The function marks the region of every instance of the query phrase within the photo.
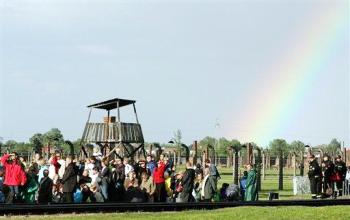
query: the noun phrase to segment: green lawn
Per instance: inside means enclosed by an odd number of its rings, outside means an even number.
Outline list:
[[[279,191],[278,188],[278,170],[272,169],[267,169],[266,172],[265,179],[266,180],[262,179],[262,188],[260,192],[259,193],[259,200],[266,200],[268,197],[268,193],[271,192],[278,192],[281,200],[302,199],[310,199],[311,195],[302,195],[294,196],[293,193],[293,182],[292,184],[293,176],[293,169],[284,169],[283,187],[283,191]],[[228,183],[232,184],[233,182],[232,168],[221,167],[217,167],[221,175],[222,179],[219,181],[218,185],[219,189],[223,183]],[[244,170],[242,167],[240,171],[242,174]]]
[[[71,215],[40,216],[20,217],[13,217],[16,219],[24,218],[30,220],[38,220],[43,219],[47,220],[68,219],[84,220],[105,219],[119,219],[154,220],[164,219],[175,220],[189,219],[193,220],[214,219],[228,219],[232,220],[237,219],[242,220],[246,219],[263,220],[279,219],[280,220],[289,219],[293,220],[297,218],[301,219],[329,219],[344,220],[350,218],[350,207],[346,206],[337,206],[335,207],[261,207],[246,207],[230,208],[214,210],[185,211],[181,212],[146,213],[124,213],[102,214]]]
[[[306,199],[310,199],[312,195],[301,195],[293,196],[293,185],[292,181],[293,177],[293,169],[289,169],[285,168],[284,173],[283,183],[284,187],[283,191],[278,191],[278,170],[274,169],[267,169],[265,172],[265,180],[262,179],[262,188],[259,194],[259,200],[267,200],[269,192],[277,192],[280,196],[280,200]],[[232,168],[222,167],[218,166],[218,168],[221,178],[218,183],[218,188],[221,188],[222,183],[226,183],[233,184],[233,176],[232,172],[233,172]],[[181,171],[185,170],[184,165],[177,166],[177,171]],[[243,174],[245,168],[240,168],[240,173]]]

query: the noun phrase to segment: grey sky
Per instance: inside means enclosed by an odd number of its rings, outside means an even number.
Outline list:
[[[186,143],[208,136],[225,136],[230,139],[249,136],[250,130],[235,117],[241,116],[246,104],[250,102],[252,85],[258,85],[266,70],[277,61],[291,45],[286,45],[288,39],[295,34],[306,35],[301,28],[310,13],[320,15],[329,7],[339,10],[349,19],[348,1],[196,1],[32,1],[3,0],[0,7],[1,40],[0,45],[0,87],[0,135],[6,139],[27,140],[35,132],[44,132],[53,127],[60,128],[66,138],[75,139],[81,136],[88,112],[86,105],[116,97],[136,99],[139,115],[146,141],[168,142],[176,129],[181,129]],[[310,88],[302,101],[311,104],[293,115],[285,130],[275,135],[290,140],[298,139],[311,144],[328,143],[333,136],[349,144],[349,34],[347,29],[347,38],[341,39],[339,50],[330,62],[336,61],[336,65],[328,65],[324,75]],[[122,112],[122,119],[130,120],[131,108]],[[95,111],[94,120],[101,121],[102,113]],[[220,129],[215,129],[216,118],[220,123]],[[233,130],[228,136],[227,130]]]

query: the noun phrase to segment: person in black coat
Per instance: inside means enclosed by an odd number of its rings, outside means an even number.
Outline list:
[[[67,165],[63,176],[61,181],[63,185],[63,202],[67,203],[71,203],[74,201],[73,198],[73,193],[76,187],[77,183],[77,170],[74,164],[73,162],[72,164],[72,159],[71,157],[67,157],[66,160],[66,165]]]
[[[192,193],[194,186],[195,175],[195,171],[192,166],[191,163],[187,162],[186,165],[186,170],[182,177],[181,184],[183,188],[183,190],[181,194],[180,195],[181,202],[190,202],[194,201],[194,199],[192,195]]]
[[[39,184],[38,199],[38,203],[40,204],[44,204],[51,203],[52,201],[52,195],[53,181],[48,177],[49,173],[49,172],[47,169],[43,171],[43,177],[40,182]]]
[[[316,199],[321,197],[321,188],[322,182],[321,177],[322,175],[321,168],[318,163],[317,160],[313,154],[309,155],[309,168],[308,175],[310,182],[310,190],[312,195],[312,199]]]
[[[118,159],[114,162],[113,167],[113,168],[111,172],[111,177],[110,184],[108,190],[109,188],[110,201],[119,202],[123,201],[124,197],[125,190],[124,186],[125,176],[125,172],[124,165],[122,164],[120,159]]]
[[[343,183],[345,180],[347,170],[345,162],[343,162],[341,157],[339,154],[336,158],[335,165],[335,174],[336,178],[335,180],[337,189],[339,194],[338,195],[338,196],[342,196],[343,194]]]
[[[332,181],[332,177],[334,173],[334,163],[330,160],[328,155],[324,156],[322,163],[323,185],[323,190],[324,196],[334,196],[334,182]]]
[[[79,185],[86,184],[90,184],[92,182],[92,178],[90,177],[89,176],[89,171],[87,170],[85,170],[83,171],[81,176],[79,176]]]

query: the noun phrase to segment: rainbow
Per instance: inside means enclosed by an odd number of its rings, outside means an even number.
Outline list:
[[[308,34],[306,38],[304,34],[302,39],[293,36],[286,41],[290,48],[286,49],[287,55],[280,60],[275,61],[277,64],[269,70],[265,70],[266,78],[262,81],[260,80],[257,85],[252,85],[252,93],[247,101],[249,104],[247,111],[242,112],[240,116],[235,115],[236,122],[238,117],[239,124],[244,124],[244,131],[239,128],[230,128],[225,135],[227,137],[237,136],[237,133],[243,134],[239,137],[241,141],[252,141],[262,146],[266,146],[273,138],[283,138],[277,136],[281,130],[283,131],[286,127],[295,117],[293,117],[303,104],[303,99],[308,90],[316,80],[324,74],[327,67],[335,54],[339,44],[347,40],[349,28],[348,17],[348,7],[341,9],[336,9],[330,6],[322,16],[321,21],[319,16],[311,15],[311,19],[307,20],[302,27]]]

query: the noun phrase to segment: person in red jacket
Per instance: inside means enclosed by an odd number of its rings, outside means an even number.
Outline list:
[[[5,154],[1,159],[1,163],[2,163],[5,169],[5,179],[4,184],[8,186],[11,194],[15,200],[16,201],[20,200],[19,186],[24,186],[27,180],[26,175],[20,163],[17,158],[17,153],[14,152],[10,154]],[[14,200],[10,198],[9,202],[11,203]]]
[[[166,202],[166,195],[165,180],[164,175],[165,169],[165,165],[163,161],[159,161],[156,168],[154,169],[153,176],[154,181],[156,185],[156,187],[154,197],[154,201],[157,202]]]

